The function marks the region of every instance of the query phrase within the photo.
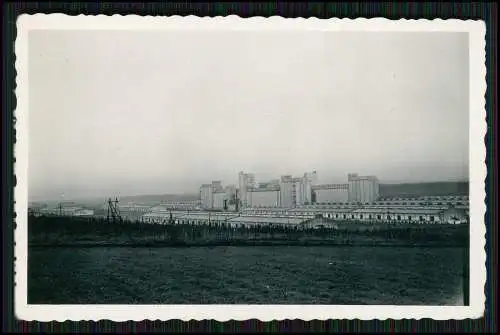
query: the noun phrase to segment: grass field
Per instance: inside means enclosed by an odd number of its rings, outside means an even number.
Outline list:
[[[406,245],[462,247],[468,245],[468,225],[417,225],[362,223],[338,223],[338,229],[296,229],[292,227],[285,228],[264,226],[258,227],[233,229],[223,225],[156,225],[130,222],[118,223],[111,223],[101,219],[96,219],[69,217],[30,217],[28,224],[28,239],[31,246],[49,246],[60,245],[73,246],[85,244],[112,245],[180,245],[243,245],[254,244],[267,245],[271,244],[280,245],[286,244],[357,245],[371,246],[376,245],[384,245],[401,246]]]
[[[126,248],[83,248],[61,249],[56,248],[28,249],[28,303],[35,304],[225,304],[387,304],[412,305],[456,305],[462,303],[462,258],[463,252],[462,248],[334,247],[258,247]]]

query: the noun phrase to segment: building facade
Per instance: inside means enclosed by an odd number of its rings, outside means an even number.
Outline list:
[[[236,206],[235,204],[237,200],[236,198],[237,194],[236,187],[233,185],[223,186],[221,181],[214,181],[210,184],[203,184],[200,188],[200,203],[199,207],[202,209],[219,210],[234,210]],[[181,209],[187,209],[186,207]]]
[[[312,188],[315,195],[315,203],[319,204],[322,203],[345,203],[349,201],[349,184],[327,184],[323,185],[317,185]]]
[[[223,205],[223,209],[233,211],[237,209],[237,204],[236,206],[237,198],[237,189],[235,185],[229,185],[225,187],[225,197]]]
[[[268,186],[266,187],[253,188],[247,190],[247,207],[280,207],[280,187],[274,187]]]
[[[82,210],[75,211],[74,216],[86,217],[90,217],[94,215],[94,210],[92,209],[80,209]]]
[[[207,209],[212,209],[213,207],[213,188],[211,184],[203,184],[200,188],[200,204],[202,208]]]
[[[316,171],[311,172],[306,172],[302,178],[300,186],[300,195],[297,199],[296,204],[299,205],[305,205],[313,203],[313,194],[312,190],[313,186],[317,186],[318,178]]]
[[[239,196],[239,200],[238,198],[239,203],[242,208],[248,207],[247,196],[247,189],[256,187],[255,178],[256,177],[252,174],[241,172],[240,172],[238,176]]]
[[[349,202],[360,203],[366,204],[367,203],[371,203],[377,200],[379,196],[379,184],[378,179],[374,176],[360,176],[356,173],[348,173],[349,197]]]
[[[224,207],[225,202],[226,198],[226,194],[225,191],[215,191],[213,194],[213,209],[221,209],[221,211]]]
[[[152,206],[151,205],[131,204],[120,204],[119,207],[120,211],[127,212],[144,213],[150,211],[150,210]]]
[[[295,178],[290,175],[285,175],[277,182],[280,189],[280,207],[288,207],[290,208],[312,203],[313,201],[313,187],[317,185],[318,177],[316,171],[306,172],[303,177]]]
[[[201,208],[208,209],[228,209],[230,204],[236,210],[256,206],[267,206],[287,208],[293,208],[318,203],[346,203],[371,204],[379,198],[379,182],[375,176],[360,176],[355,173],[348,174],[348,184],[319,184],[317,171],[311,172],[307,172],[301,177],[293,177],[289,175],[283,175],[280,179],[262,182],[257,185],[254,174],[242,172],[238,173],[238,188],[223,188],[221,181],[214,181],[210,184],[203,185],[200,189]]]
[[[200,200],[188,200],[184,201],[165,201],[160,204],[161,207],[166,209],[175,210],[196,210],[201,208],[201,205]]]
[[[234,210],[236,206],[235,207],[236,197],[236,188],[233,184],[220,189],[214,190],[213,195],[214,202],[213,203],[213,209],[222,210]]]
[[[280,207],[291,208],[295,206],[296,200],[296,188],[295,179],[290,175],[285,175],[281,177],[279,185],[280,187]]]

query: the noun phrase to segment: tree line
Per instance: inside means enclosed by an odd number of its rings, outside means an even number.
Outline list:
[[[312,228],[303,228],[299,227],[264,225],[241,227],[232,227],[226,222],[212,222],[205,224],[172,224],[167,221],[160,224],[154,224],[125,220],[118,222],[109,221],[104,218],[56,217],[42,216],[36,217],[30,216],[28,222],[28,238],[30,243],[59,243],[83,240],[92,241],[112,241],[128,243],[141,242],[191,242],[272,240],[287,241],[319,240],[334,241],[342,244],[357,243],[384,243],[384,241],[399,241],[403,243],[455,245],[463,246],[468,245],[468,226],[418,226],[405,228],[385,226],[374,229]]]

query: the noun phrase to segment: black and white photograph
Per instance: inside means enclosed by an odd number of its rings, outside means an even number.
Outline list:
[[[286,19],[107,17],[50,15],[24,16],[18,22],[17,58],[16,161],[16,313],[31,320],[145,319],[316,318],[465,318],[481,316],[484,307],[485,257],[484,243],[485,113],[484,26],[475,21],[303,20]]]

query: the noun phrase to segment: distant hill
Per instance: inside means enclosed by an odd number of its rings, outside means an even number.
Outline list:
[[[430,183],[415,183],[393,184],[380,184],[380,196],[415,196],[460,195],[468,195],[469,182],[434,182]],[[187,201],[199,199],[199,196],[195,194],[184,194],[184,195],[168,194],[164,195],[148,195],[126,196],[120,197],[120,203],[134,202],[137,203],[160,203],[164,201]]]
[[[155,195],[146,195],[124,196],[119,196],[119,200],[120,204],[124,204],[131,203],[153,205],[168,201],[189,201],[196,200],[200,197],[195,194],[159,194]],[[65,201],[63,204],[67,206],[72,205],[82,206],[92,208],[100,207],[107,202],[107,197],[100,198],[76,198],[69,201]],[[45,201],[30,201],[30,206],[37,207],[45,205],[52,207],[58,206],[61,200],[47,200]],[[113,201],[114,197],[112,197]]]
[[[415,183],[393,184],[380,184],[380,196],[421,196],[454,195],[468,195],[469,182],[434,182],[432,183]],[[195,194],[160,194],[158,195],[146,195],[122,196],[119,198],[120,204],[125,204],[131,202],[140,204],[141,203],[151,205],[169,201],[191,201],[199,199],[199,195]],[[74,202],[79,205],[86,205],[92,207],[105,205],[106,197],[101,198],[87,199],[75,199]],[[41,201],[36,203],[46,204],[50,206],[56,206],[60,201]],[[38,204],[34,203],[30,204],[35,206]]]
[[[469,182],[433,182],[431,183],[416,183],[394,184],[380,184],[380,196],[435,196],[458,195],[469,195]]]
[[[199,196],[194,194],[165,194],[161,195],[145,195],[127,196],[123,196],[119,198],[120,203],[124,204],[128,202],[141,203],[152,204],[159,203],[167,201],[188,201],[197,200]]]

